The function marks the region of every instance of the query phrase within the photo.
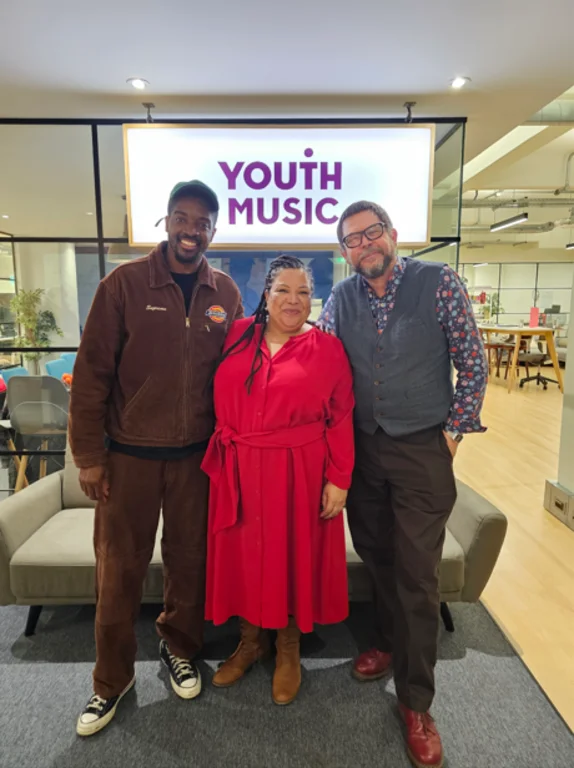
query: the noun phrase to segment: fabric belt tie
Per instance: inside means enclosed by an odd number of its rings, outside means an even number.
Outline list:
[[[217,428],[210,442],[202,463],[202,469],[209,476],[212,483],[217,486],[217,500],[215,517],[211,522],[215,533],[237,524],[240,496],[240,490],[237,445],[261,448],[291,449],[301,447],[321,439],[325,433],[325,424],[321,421],[308,424],[275,431],[239,434],[227,426]]]

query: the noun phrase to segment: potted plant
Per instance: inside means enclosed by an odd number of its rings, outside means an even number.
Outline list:
[[[489,314],[491,317],[496,316],[498,321],[498,315],[504,313],[504,309],[500,302],[500,296],[498,292],[496,292],[489,295],[487,299],[487,303],[489,307]]]
[[[45,292],[43,288],[33,290],[21,290],[11,299],[10,307],[15,317],[15,322],[20,328],[20,335],[15,338],[14,346],[35,348],[42,347],[48,347],[50,343],[50,335],[55,334],[61,337],[63,333],[57,324],[52,310],[41,309]],[[33,363],[35,375],[40,373],[39,360],[43,353],[31,352],[23,355],[25,359]]]

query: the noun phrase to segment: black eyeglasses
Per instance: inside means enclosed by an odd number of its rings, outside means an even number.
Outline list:
[[[349,234],[342,239],[342,243],[348,248],[355,248],[360,246],[363,241],[363,235],[369,241],[373,241],[381,237],[385,230],[386,230],[390,227],[386,224],[381,222],[373,225],[362,231]]]

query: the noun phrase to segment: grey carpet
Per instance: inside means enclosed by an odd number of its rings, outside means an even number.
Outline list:
[[[408,768],[391,680],[360,684],[350,678],[350,658],[368,646],[369,613],[365,605],[355,605],[347,624],[320,629],[305,638],[302,647],[304,672],[301,693],[295,704],[283,709],[272,705],[270,691],[273,662],[255,668],[237,687],[219,691],[208,684],[214,667],[234,649],[236,625],[232,622],[222,628],[209,627],[201,666],[205,687],[200,699],[188,702],[177,700],[157,659],[158,645],[153,624],[155,607],[144,606],[138,626],[137,686],[124,700],[114,721],[101,733],[85,741],[75,736],[75,718],[91,692],[90,675],[94,656],[93,608],[62,607],[43,611],[36,636],[25,639],[23,632],[27,609],[19,607],[0,608],[0,768],[124,768],[153,766],[160,768]],[[443,738],[449,768],[574,768],[574,739],[484,609],[480,606],[452,606],[457,630],[453,636],[442,631],[437,676],[438,694],[433,710]]]

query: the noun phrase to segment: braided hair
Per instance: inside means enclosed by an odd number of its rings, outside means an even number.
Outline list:
[[[267,300],[266,296],[279,273],[287,269],[305,271],[312,291],[313,289],[313,276],[311,270],[307,268],[302,260],[294,256],[286,254],[279,254],[271,263],[265,279],[264,288],[258,305],[253,315],[253,320],[238,340],[227,349],[220,358],[219,365],[230,355],[239,353],[249,346],[255,335],[257,327],[261,326],[262,330],[259,336],[249,375],[245,382],[248,393],[250,393],[254,378],[262,366],[262,352],[261,348],[268,319]]]

